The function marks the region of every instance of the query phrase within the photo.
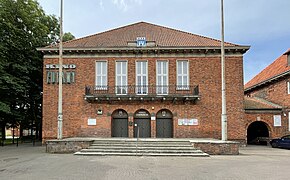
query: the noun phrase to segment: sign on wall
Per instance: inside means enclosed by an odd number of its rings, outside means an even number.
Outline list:
[[[137,47],[146,47],[146,38],[144,37],[137,37],[136,40]]]
[[[178,119],[178,125],[194,126],[198,125],[198,119]]]
[[[58,68],[59,70],[59,65],[57,64],[47,64],[45,65],[46,71],[46,82],[49,84],[53,84],[58,83],[59,79],[59,73]],[[75,83],[75,71],[76,65],[74,64],[65,64],[61,67],[63,67],[62,77],[62,83],[64,84],[68,84]]]
[[[88,125],[96,125],[96,119],[89,118],[88,121]]]
[[[275,115],[273,116],[274,122],[274,126],[281,126],[281,115]]]

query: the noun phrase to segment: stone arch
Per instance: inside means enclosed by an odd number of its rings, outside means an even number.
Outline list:
[[[151,137],[151,118],[150,114],[147,110],[143,109],[138,109],[134,114],[134,137],[136,138],[138,135],[141,138],[146,138]]]
[[[247,144],[260,144],[267,145],[267,139],[269,139],[270,135],[270,130],[269,126],[266,122],[262,121],[255,121],[251,123],[250,123],[247,128]]]
[[[158,111],[156,115],[156,137],[159,138],[173,138],[173,115],[171,111],[167,109],[162,109]]]
[[[125,110],[121,109],[117,109],[115,110],[114,110],[111,116],[111,136],[114,137],[128,137],[128,114]]]

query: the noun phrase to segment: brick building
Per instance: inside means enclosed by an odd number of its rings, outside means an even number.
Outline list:
[[[138,127],[140,137],[205,138],[221,138],[221,74],[220,41],[198,35],[144,22],[140,22],[64,43],[64,50],[63,69],[64,73],[63,84],[63,137],[136,137]],[[244,127],[244,111],[243,100],[244,96],[243,79],[243,55],[250,47],[229,43],[225,43],[226,61],[227,106],[228,118],[228,138],[237,140],[245,141],[246,133]],[[38,49],[44,53],[43,114],[43,139],[57,138],[58,68],[58,46],[52,46]]]
[[[260,137],[267,137],[270,139],[283,136],[290,133],[290,65],[290,49],[278,58],[271,64],[263,70],[245,85],[245,120],[248,137],[248,143]]]

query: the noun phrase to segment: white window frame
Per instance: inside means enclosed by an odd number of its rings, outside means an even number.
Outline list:
[[[137,60],[135,63],[136,81],[136,94],[139,95],[148,95],[148,61],[146,60]],[[136,71],[138,71],[137,64],[140,62],[145,62],[146,66],[146,71],[144,75],[144,72],[142,73],[141,74]],[[145,84],[141,83],[141,87],[142,86],[146,86],[140,89],[142,90],[139,92],[138,91],[139,88],[138,85],[139,87],[138,82],[138,76],[140,76],[140,74],[142,78],[145,74],[146,76],[146,81],[147,83]],[[141,82],[142,82],[143,77],[142,79],[141,77]],[[143,69],[141,66],[141,70]]]
[[[128,61],[124,60],[118,60],[116,61],[115,62],[115,87],[116,87],[115,91],[116,95],[127,95],[128,91],[128,86],[127,88],[128,84]],[[121,65],[121,73],[119,74],[117,74],[117,70],[118,66],[117,65],[119,62]],[[122,67],[122,63],[126,63],[126,68],[124,73]],[[121,82],[122,83],[118,84],[119,82],[117,80],[118,78],[116,77],[121,77]],[[122,80],[125,75],[126,79],[125,77],[126,80],[126,83],[123,83]],[[122,86],[120,88],[120,92],[118,86]]]
[[[190,80],[189,73],[189,61],[187,60],[177,60],[176,63],[176,90],[189,90],[189,78]],[[180,75],[178,72],[179,62],[187,62],[187,74],[181,73]],[[183,76],[181,77],[187,76],[187,81],[185,85],[183,81],[180,88],[178,85],[178,78],[179,76]]]
[[[157,60],[156,63],[156,94],[159,95],[168,95],[169,91],[169,64],[168,60]],[[168,73],[164,73],[164,69],[162,68],[161,69],[161,74],[158,74],[158,62],[163,62],[161,63],[162,67],[163,67],[163,63],[166,63],[166,72]],[[158,77],[160,77],[161,75],[161,80],[163,83],[161,84],[158,83]],[[164,83],[163,80],[162,80],[165,75],[166,77],[166,82]],[[159,89],[161,89],[161,93],[158,92],[160,92]],[[157,87],[160,86],[162,87]]]
[[[96,61],[95,66],[95,89],[98,90],[107,90],[108,88],[108,62],[106,61]],[[97,64],[99,63],[105,63],[106,65],[106,70],[105,74],[103,71],[104,71],[103,69],[101,70],[102,72],[99,76],[97,70]],[[97,81],[98,77],[101,77],[101,85],[97,84]],[[106,77],[106,81],[104,82],[102,81],[102,77],[106,76],[104,77]]]
[[[288,131],[290,131],[290,112],[288,112]]]
[[[290,81],[288,81],[287,84],[287,94],[290,94]]]

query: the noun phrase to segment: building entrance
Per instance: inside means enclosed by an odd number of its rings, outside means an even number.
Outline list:
[[[168,110],[160,110],[156,115],[156,137],[159,138],[173,138],[173,117],[172,113]]]
[[[115,110],[112,114],[112,118],[111,135],[113,137],[128,137],[128,116],[127,112],[121,109],[117,109],[119,110]]]
[[[140,138],[146,138],[151,137],[151,120],[149,112],[145,110],[138,110],[134,115],[134,136],[136,139],[138,132]]]
[[[248,126],[247,133],[247,144],[254,144],[267,145],[267,141],[269,138],[269,131],[267,126],[265,122],[259,121],[257,121],[252,123]]]

